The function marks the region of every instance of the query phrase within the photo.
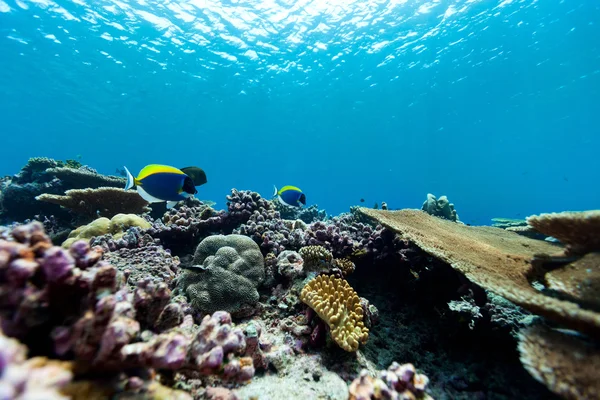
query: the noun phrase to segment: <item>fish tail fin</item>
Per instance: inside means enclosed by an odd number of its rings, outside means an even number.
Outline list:
[[[124,169],[126,173],[127,177],[127,182],[125,188],[125,190],[127,190],[133,187],[135,184],[136,183],[134,178],[128,169],[124,165]]]
[[[276,186],[275,185],[273,186],[274,190],[272,197],[273,195],[273,197],[277,196],[278,192],[278,190]]]

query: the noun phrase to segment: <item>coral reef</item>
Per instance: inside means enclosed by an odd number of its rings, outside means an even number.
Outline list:
[[[453,204],[449,202],[446,196],[441,196],[438,200],[433,194],[429,193],[426,200],[422,206],[422,210],[426,212],[431,215],[452,221],[456,222],[460,221],[459,220],[458,216]]]
[[[345,277],[353,273],[356,267],[354,263],[351,260],[347,258],[343,258],[341,259],[337,259],[333,260],[333,264],[332,264],[334,268],[338,268],[342,273],[343,276]]]
[[[26,359],[27,353],[27,348],[16,340],[6,337],[0,330],[0,398],[5,399],[25,400],[30,399],[59,400],[65,400],[69,398],[60,392],[72,379],[71,365],[69,362],[52,361],[41,357]]]
[[[134,214],[117,214],[110,219],[103,217],[99,218],[88,224],[81,226],[70,233],[68,237],[62,245],[63,248],[69,248],[75,241],[82,240],[88,240],[94,237],[106,235],[110,233],[115,241],[123,237],[129,228],[134,227],[139,227],[143,229],[150,228],[150,223],[145,219]]]
[[[378,377],[374,378],[370,376],[368,370],[362,370],[359,376],[350,385],[349,389],[350,395],[349,400],[402,399],[426,399],[433,400],[425,391],[429,382],[427,376],[417,373],[413,364],[405,364],[401,365],[395,362],[385,370],[379,372]]]
[[[163,282],[170,285],[179,269],[180,261],[178,257],[172,255],[161,246],[154,243],[149,243],[136,248],[129,248],[125,247],[105,253],[103,259],[107,261],[125,275],[129,284],[134,286],[140,281],[147,277],[157,282]]]
[[[301,292],[301,300],[314,310],[324,322],[328,324],[333,339],[343,349],[350,352],[358,349],[359,344],[367,342],[369,330],[364,326],[363,317],[363,310],[358,296],[345,280],[326,275],[320,275],[308,283]]]
[[[532,287],[528,278],[533,272],[531,261],[535,254],[550,254],[560,252],[561,248],[552,244],[527,238],[494,227],[473,227],[457,224],[437,218],[433,218],[426,213],[417,210],[381,211],[364,208],[360,211],[374,218],[386,226],[397,231],[428,253],[448,263],[474,283],[503,297],[527,310],[558,322],[566,326],[583,332],[596,333],[600,332],[600,314],[590,310],[581,308],[578,304],[545,295]]]
[[[309,272],[320,272],[329,270],[331,266],[333,259],[331,252],[322,246],[317,245],[315,246],[307,246],[300,249],[299,253],[304,261],[304,269]]]
[[[92,219],[99,216],[109,218],[121,213],[126,214],[142,214],[150,211],[148,204],[137,192],[132,190],[127,191],[120,188],[108,187],[102,187],[93,189],[71,189],[66,191],[64,195],[49,194],[45,193],[36,197],[36,200],[52,203],[68,209],[79,215]]]
[[[551,330],[540,325],[523,330],[520,337],[519,349],[522,363],[530,374],[537,380],[543,383],[551,390],[566,399],[595,399],[600,398],[600,382],[597,377],[600,370],[600,351],[597,346],[574,336]]]
[[[576,212],[568,212],[545,214],[527,217],[527,223],[537,231],[557,239],[566,246],[567,253],[582,255],[589,252],[600,251],[600,210],[592,210],[594,211]]]
[[[219,310],[225,310],[236,316],[251,315],[259,297],[257,289],[265,278],[264,259],[258,246],[250,238],[240,235],[213,235],[205,239],[198,245],[192,262],[192,266],[181,275],[178,281],[178,288],[189,297],[193,306],[197,311],[209,313]]]
[[[285,250],[277,256],[276,261],[276,267],[279,274],[280,275],[288,279],[295,279],[305,275],[304,266],[304,262],[302,256],[298,253],[294,251],[289,250]]]
[[[39,215],[54,216],[68,219],[68,214],[57,205],[38,201],[35,197],[45,193],[59,195],[70,189],[80,189],[104,187],[125,187],[125,178],[101,175],[87,166],[80,166],[72,162],[63,163],[47,158],[31,158],[21,171],[9,180],[2,183],[0,203],[0,208],[4,217],[9,216],[14,220],[22,220]]]
[[[183,302],[172,299],[167,284],[163,282],[153,283],[149,277],[138,282],[133,292],[126,286],[122,286],[120,275],[115,267],[101,260],[102,252],[100,248],[91,249],[86,241],[76,241],[68,250],[53,246],[38,222],[13,228],[9,238],[0,242],[0,312],[3,330],[11,336],[17,337],[38,351],[74,359],[78,373],[101,371],[116,373],[125,369],[146,368],[178,370],[185,369],[204,375],[218,374],[229,380],[246,381],[254,375],[252,360],[234,357],[245,352],[244,332],[232,327],[230,315],[223,311],[205,316],[199,326],[195,326],[188,306]]]
[[[327,217],[325,210],[319,210],[317,205],[312,205],[308,207],[294,207],[285,205],[278,201],[273,201],[273,206],[279,213],[282,219],[291,220],[300,220],[308,224],[318,221],[324,221]]]
[[[146,232],[153,237],[158,238],[165,247],[175,252],[186,251],[184,250],[193,249],[201,239],[212,234],[225,233],[230,233],[233,228],[229,223],[232,218],[223,211],[215,211],[211,206],[193,198],[189,198],[180,203],[172,209],[166,211],[162,218],[156,220]]]

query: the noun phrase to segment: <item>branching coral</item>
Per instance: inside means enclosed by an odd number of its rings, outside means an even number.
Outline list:
[[[333,258],[331,252],[322,246],[307,246],[300,249],[299,253],[304,261],[304,267],[305,271],[309,272],[311,271],[316,272],[327,271],[331,266]]]
[[[308,282],[301,292],[301,300],[315,311],[323,321],[327,323],[331,331],[331,336],[340,347],[349,352],[356,351],[361,343],[366,343],[369,330],[364,326],[363,317],[363,310],[358,295],[345,280],[326,275],[321,275]]]
[[[178,286],[181,291],[187,294],[195,309],[202,312],[213,312],[217,310],[226,310],[238,316],[252,314],[258,298],[257,288],[263,281],[265,277],[264,259],[257,245],[249,237],[238,235],[213,235],[203,240],[198,246],[194,255],[193,266],[182,274],[178,280]]]
[[[36,200],[53,203],[89,218],[94,218],[98,216],[110,218],[120,213],[133,214],[142,214],[150,211],[148,204],[137,192],[132,190],[127,191],[120,188],[108,187],[101,187],[93,189],[71,189],[66,191],[65,195],[47,194],[46,193],[36,196]]]
[[[161,240],[161,242],[165,247],[174,251],[178,251],[182,249],[193,249],[201,239],[211,234],[228,233],[234,228],[229,224],[231,220],[224,211],[217,211],[200,201],[192,198],[188,198],[174,208],[166,212],[161,219],[156,220],[147,232],[152,236]]]

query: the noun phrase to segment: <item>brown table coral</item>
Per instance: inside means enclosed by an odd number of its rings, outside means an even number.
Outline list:
[[[568,252],[576,254],[583,254],[594,251],[600,251],[600,210],[591,210],[593,211],[550,213],[527,217],[527,223],[537,231],[557,239],[562,243],[566,245]]]
[[[309,306],[318,314],[320,318],[328,324],[331,330],[331,336],[340,347],[349,352],[356,351],[361,343],[366,343],[369,331],[363,324],[363,310],[358,295],[346,281],[329,275],[320,275],[308,283],[301,292],[301,300]]]
[[[109,187],[101,187],[99,188],[75,189],[67,190],[64,195],[48,194],[44,193],[36,197],[36,200],[56,204],[69,209],[74,212],[92,218],[99,216],[110,218],[120,213],[140,214],[151,211],[147,203],[137,192],[132,190],[128,191],[119,188]]]
[[[535,254],[550,254],[562,252],[562,248],[544,241],[533,240],[501,229],[490,227],[474,227],[458,224],[431,216],[419,210],[386,211],[360,208],[360,212],[375,219],[383,225],[399,233],[405,238],[430,254],[446,262],[476,284],[501,296],[532,312],[558,322],[572,329],[597,335],[600,331],[600,314],[584,309],[575,303],[547,296],[532,287],[528,279],[533,272],[531,260]]]
[[[520,335],[519,349],[521,361],[530,374],[536,379],[544,384],[555,393],[566,399],[600,399],[600,383],[598,376],[600,369],[600,351],[597,346],[587,342],[575,336],[551,330],[541,326],[525,329]]]

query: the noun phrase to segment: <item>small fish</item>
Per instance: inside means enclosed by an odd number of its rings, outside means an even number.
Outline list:
[[[362,197],[360,200],[361,203],[364,203],[365,201],[364,197],[363,199]]]
[[[174,167],[164,165],[152,164],[143,168],[135,179],[126,167],[124,167],[127,176],[126,191],[135,185],[138,193],[143,198],[150,203],[167,202],[167,208],[170,209],[178,202],[197,193],[192,179],[180,170]]]
[[[182,172],[190,177],[194,183],[195,186],[200,186],[206,183],[207,183],[207,179],[206,174],[203,169],[194,166],[190,166],[190,167],[181,168]]]
[[[304,193],[298,188],[293,186],[284,186],[279,191],[275,185],[274,190],[273,197],[277,197],[278,201],[284,205],[299,207],[306,204],[306,197]]]

